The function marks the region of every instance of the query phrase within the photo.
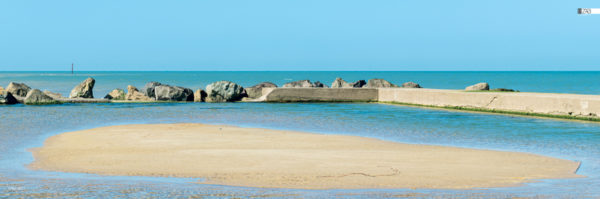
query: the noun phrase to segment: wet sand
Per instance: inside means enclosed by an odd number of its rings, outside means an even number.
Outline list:
[[[112,126],[59,134],[46,140],[43,147],[30,149],[36,159],[28,168],[42,170],[128,176],[196,177],[206,179],[198,183],[256,187],[318,189],[400,188],[468,189],[473,188],[514,186],[537,179],[575,178],[579,162],[524,153],[495,151],[424,145],[405,144],[355,136],[328,135],[288,131],[198,124],[144,124]]]

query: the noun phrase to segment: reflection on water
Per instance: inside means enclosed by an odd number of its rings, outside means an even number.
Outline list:
[[[582,197],[600,197],[600,139],[600,123],[591,123],[485,114],[481,114],[378,104],[292,103],[288,104],[266,103],[227,103],[219,104],[197,103],[134,104],[71,104],[47,106],[0,106],[0,196],[23,197],[172,197],[178,196],[193,197],[285,197],[317,198],[325,196],[344,197],[489,197],[546,196],[552,195]],[[33,160],[27,148],[40,146],[47,137],[64,132],[110,125],[138,123],[174,123],[190,122],[298,130],[321,133],[356,135],[410,143],[418,143],[528,152],[581,161],[582,165],[578,173],[589,177],[579,179],[549,180],[520,187],[471,190],[298,190],[253,188],[195,184],[196,179],[104,176],[36,171],[27,170],[24,166]]]

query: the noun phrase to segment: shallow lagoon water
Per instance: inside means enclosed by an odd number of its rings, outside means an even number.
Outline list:
[[[512,197],[600,197],[600,150],[600,123],[584,122],[464,112],[370,103],[162,103],[155,104],[133,103],[129,104],[70,104],[46,106],[0,106],[0,196],[25,197],[182,197],[196,196],[203,197],[294,197],[305,198],[338,197],[495,197],[501,198]],[[155,123],[178,123],[182,122],[234,125],[238,126],[296,130],[319,133],[355,135],[407,143],[428,144],[474,148],[526,152],[579,161],[583,162],[578,173],[589,177],[573,179],[546,180],[517,187],[464,190],[414,190],[400,189],[388,190],[313,190],[273,189],[194,184],[197,179],[104,176],[28,170],[25,166],[33,160],[28,148],[41,146],[46,138],[60,133],[109,125]]]

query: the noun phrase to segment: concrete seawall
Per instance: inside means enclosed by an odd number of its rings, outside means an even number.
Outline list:
[[[273,102],[374,102],[391,103],[456,109],[514,114],[577,119],[600,121],[600,95],[557,94],[551,93],[502,92],[470,92],[459,90],[398,88],[282,88],[276,88],[267,91],[260,101]]]
[[[378,90],[371,88],[276,88],[266,95],[265,101],[268,102],[377,102]]]
[[[424,89],[390,88],[380,88],[378,95],[379,102],[385,102],[409,104],[451,108],[470,108],[485,111],[485,110],[503,112],[515,112],[536,114],[549,116],[553,115],[562,116],[593,118],[600,119],[600,95],[594,95],[563,94],[545,93],[500,92],[469,92],[458,90]]]

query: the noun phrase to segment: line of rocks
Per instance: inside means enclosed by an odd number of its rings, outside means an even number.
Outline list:
[[[269,82],[263,82],[251,87],[245,88],[235,83],[228,81],[220,81],[214,82],[206,86],[206,90],[198,89],[195,92],[191,89],[183,87],[164,84],[157,82],[149,82],[140,90],[131,85],[127,85],[127,93],[125,90],[118,88],[111,91],[102,99],[94,99],[93,90],[96,80],[90,77],[86,79],[72,89],[68,98],[64,98],[60,94],[47,91],[41,91],[30,87],[23,83],[10,82],[6,89],[0,87],[0,104],[11,104],[22,103],[30,105],[59,104],[63,102],[73,103],[80,102],[99,102],[122,101],[147,102],[160,101],[191,102],[227,102],[244,101],[247,99],[257,99],[264,95],[263,90],[266,88],[277,88],[276,84]],[[347,82],[340,78],[336,78],[330,87],[332,88],[422,88],[419,84],[412,82],[407,82],[399,86],[383,79],[359,80],[355,82]],[[309,80],[300,80],[284,84],[281,88],[330,88],[326,85],[318,81],[312,82]],[[469,86],[464,90],[471,91],[490,91],[488,83],[479,83],[474,85]],[[515,90],[499,88],[491,91],[513,91]]]

